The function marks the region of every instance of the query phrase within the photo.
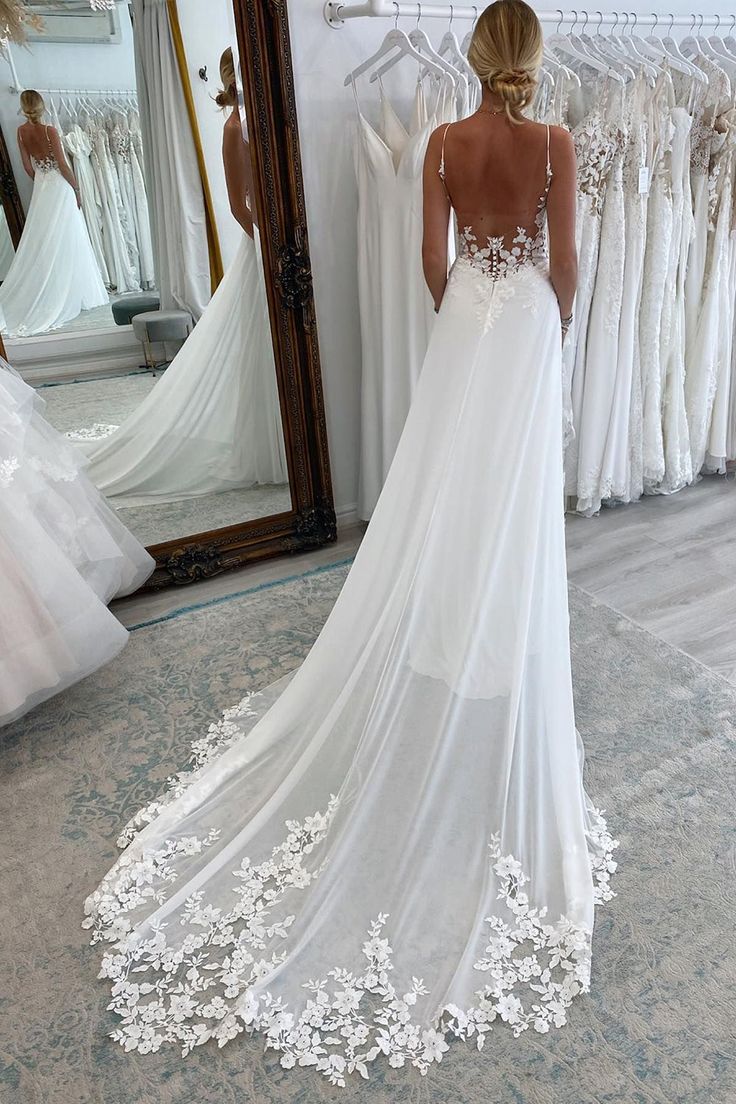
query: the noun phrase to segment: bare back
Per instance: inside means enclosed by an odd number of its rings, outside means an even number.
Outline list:
[[[456,213],[459,231],[463,233],[466,228],[484,246],[489,238],[504,239],[505,248],[510,249],[520,228],[531,238],[537,233],[540,204],[545,205],[551,177],[549,154],[549,127],[532,122],[511,125],[504,116],[479,113],[445,128],[440,174],[444,180],[449,200]]]
[[[26,122],[18,128],[19,143],[36,163],[44,163],[50,158],[57,159],[54,153],[54,144],[53,139],[56,133],[53,127],[38,123]]]

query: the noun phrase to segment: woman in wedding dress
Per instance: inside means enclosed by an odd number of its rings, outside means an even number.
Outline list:
[[[154,561],[118,519],[84,475],[77,452],[42,417],[43,402],[0,357],[0,611],[0,725],[5,724],[110,661],[126,643],[128,633],[106,607],[109,600],[137,590],[154,569]]]
[[[21,93],[21,109],[28,120],[18,128],[18,142],[25,170],[33,181],[33,192],[22,236],[11,267],[0,289],[0,325],[10,337],[31,336],[61,327],[85,311],[108,304],[108,297],[94,254],[82,211],[78,185],[66,159],[59,135],[55,128],[41,124],[45,109],[43,98],[34,89]]]
[[[261,484],[284,484],[288,477],[268,311],[255,226],[249,147],[242,134],[232,51],[226,50],[220,65],[225,89],[217,96],[220,106],[233,108],[224,126],[223,159],[232,212],[244,231],[238,252],[195,329],[153,390],[118,430],[101,441],[80,445],[89,453],[89,476],[115,504],[136,505],[191,497]]]
[[[525,120],[542,54],[540,23],[523,0],[497,0],[479,18],[468,55],[485,88],[478,112],[432,133],[425,162],[424,265],[438,317],[395,460],[349,577],[321,634],[299,670],[239,703],[197,745],[191,773],[179,773],[163,796],[134,817],[119,839],[126,851],[86,903],[86,926],[111,944],[101,967],[122,1022],[112,1036],[128,1049],[148,1053],[171,1041],[187,1052],[213,1038],[222,1046],[246,1030],[259,1030],[287,1068],[310,1064],[339,1086],[383,1053],[393,1067],[411,1064],[423,1072],[444,1055],[451,1035],[481,1044],[503,1021],[516,1033],[562,1025],[574,996],[589,990],[594,905],[609,898],[614,841],[585,793],[572,698],[563,515],[561,340],[570,324],[575,287],[575,156],[566,131]],[[461,231],[458,257],[447,279],[448,226],[453,208]]]

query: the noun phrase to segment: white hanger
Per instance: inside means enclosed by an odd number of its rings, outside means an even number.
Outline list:
[[[458,69],[435,51],[427,35],[419,26],[422,4],[418,3],[418,10],[417,23],[408,36],[410,43],[421,55],[423,64],[422,71],[422,77],[432,70],[427,66],[430,62],[456,81],[460,75]],[[372,83],[380,78],[398,62],[398,57],[388,61],[371,75],[370,82]]]
[[[714,35],[708,36],[707,41],[714,53],[717,62],[723,62],[728,68],[729,75],[733,78],[736,65],[736,58],[728,50],[723,41],[719,36],[720,20],[720,16],[716,13],[715,17],[717,21]]]
[[[666,61],[670,68],[699,81],[707,80],[707,76],[699,69],[679,53],[679,51],[670,49],[662,37],[656,34],[659,16],[653,12],[654,24],[652,28],[652,33],[641,42],[641,48],[647,53],[654,51],[659,58]],[[670,15],[673,24],[674,15]]]
[[[709,82],[708,75],[701,69],[684,56],[681,51],[677,40],[673,38],[671,33],[674,21],[674,16],[671,12],[670,17],[670,24],[667,35],[660,40],[662,45],[667,52],[669,57],[684,63],[692,69],[691,77],[698,82],[707,86]]]
[[[474,17],[473,22],[469,31],[464,38],[460,48],[463,55],[467,56],[472,38],[478,18],[478,9],[476,5],[473,5]]]
[[[635,72],[627,62],[629,57],[618,44],[618,40],[610,36],[604,36],[601,31],[603,17],[601,12],[597,12],[600,18],[595,36],[582,35],[579,40],[588,45],[589,49],[595,50],[604,61],[611,60],[618,66],[629,81],[633,81],[635,77]],[[616,21],[611,31],[615,30],[618,23],[618,13],[616,13]],[[587,12],[586,17],[586,27],[587,25]]]
[[[565,35],[558,33],[563,19],[563,12],[559,10],[560,18],[557,30],[549,40],[549,47],[562,52],[623,85],[625,81],[624,77],[611,66],[607,61],[599,59],[590,52],[581,50]],[[577,22],[577,12],[574,12],[575,19],[572,26]]]
[[[453,11],[453,6],[451,3],[450,8],[451,13],[448,29],[442,39],[437,52],[442,57],[449,55],[456,68],[470,80],[477,80],[477,76],[468,62],[466,57],[462,52],[457,38],[452,28],[453,20],[454,16]]]
[[[357,78],[372,68],[375,64],[395,50],[399,50],[395,60],[396,61],[403,57],[409,57],[430,69],[434,69],[438,75],[445,72],[440,66],[436,66],[415,49],[406,33],[398,28],[399,5],[395,2],[396,14],[395,28],[389,31],[378,50],[355,69],[345,78],[344,85],[346,87],[355,82]]]

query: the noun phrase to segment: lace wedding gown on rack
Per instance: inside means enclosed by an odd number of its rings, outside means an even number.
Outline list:
[[[146,398],[116,431],[100,441],[79,441],[77,445],[89,455],[88,477],[118,506],[170,501],[260,484],[285,484],[288,477],[268,311],[259,248],[244,231],[236,256],[189,338]]]
[[[49,155],[42,160],[31,158],[35,173],[32,196],[23,232],[12,265],[0,288],[0,324],[7,335],[13,337],[38,335],[60,327],[77,317],[81,312],[108,304],[108,297],[95,257],[83,215],[77,204],[73,189],[62,175],[49,146]]]
[[[125,644],[128,633],[105,606],[110,599],[136,590],[152,572],[155,562],[125,527],[86,478],[75,450],[44,420],[39,396],[0,358],[0,624],[0,724],[7,723],[111,660]]]
[[[563,512],[560,310],[546,268],[545,225],[549,170],[535,225],[478,243],[471,227],[465,228],[393,465],[351,572],[319,638],[299,669],[229,710],[196,745],[191,771],[176,774],[164,795],[134,817],[120,837],[123,855],[86,902],[86,926],[109,945],[102,966],[120,1022],[113,1038],[144,1054],[172,1042],[186,1052],[212,1039],[223,1045],[245,1031],[259,1030],[287,1067],[310,1064],[338,1085],[383,1053],[392,1066],[413,1064],[423,1071],[446,1052],[448,1035],[481,1042],[504,1021],[517,1034],[564,1024],[567,1006],[590,985],[594,905],[609,898],[614,842],[582,787],[582,749],[575,728],[571,680]]]

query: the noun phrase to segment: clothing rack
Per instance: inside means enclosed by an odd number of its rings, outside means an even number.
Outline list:
[[[63,89],[59,88],[47,89],[38,88],[36,89],[41,95],[56,96],[98,96],[137,97],[137,89]]]
[[[426,18],[437,18],[449,20],[476,20],[479,14],[487,5],[482,2],[476,5],[405,3],[394,0],[366,0],[360,3],[345,3],[340,0],[327,0],[324,7],[324,17],[330,27],[339,28],[348,20],[358,18],[389,18],[412,17],[420,21]],[[538,10],[537,15],[542,24],[578,23],[581,16],[593,26],[627,24],[629,33],[638,26],[645,27],[657,26],[690,28],[698,31],[702,28],[716,29],[720,28],[732,30],[736,24],[736,16],[673,15],[668,13],[638,15],[625,12],[600,12],[564,11],[560,9]]]

